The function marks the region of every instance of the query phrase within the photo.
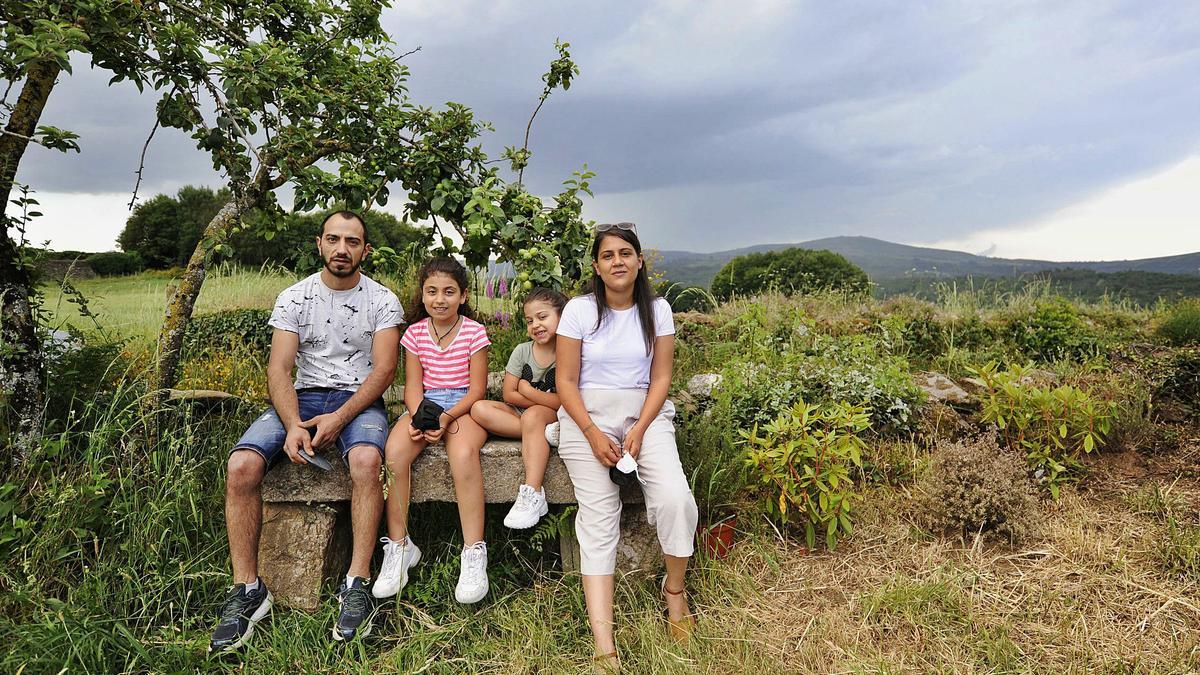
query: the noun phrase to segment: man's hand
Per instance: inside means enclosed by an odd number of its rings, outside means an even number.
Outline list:
[[[302,448],[307,454],[313,454],[309,430],[303,427],[298,425],[288,429],[284,444],[284,449],[292,463],[297,464],[306,464],[307,460],[299,453]]]
[[[306,429],[317,429],[311,441],[311,447],[322,449],[332,444],[345,426],[345,422],[339,412],[335,411],[314,417],[309,420],[300,422],[300,426]]]

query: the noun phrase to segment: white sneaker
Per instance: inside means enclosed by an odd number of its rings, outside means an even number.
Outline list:
[[[485,542],[481,541],[463,549],[460,561],[460,577],[455,590],[455,600],[462,604],[472,604],[482,600],[489,590],[489,584],[487,574],[487,548]]]
[[[545,429],[545,436],[549,445],[553,447],[558,447],[560,439],[560,423],[557,421],[547,425]]]
[[[548,506],[544,491],[544,487],[536,492],[530,485],[522,484],[519,489],[518,495],[512,507],[504,519],[503,524],[510,529],[527,529],[537,524],[540,519],[548,513]]]
[[[420,561],[421,552],[407,534],[402,541],[393,541],[386,537],[380,538],[383,543],[384,557],[379,576],[372,586],[372,595],[377,598],[387,598],[396,595],[408,582],[408,571]]]

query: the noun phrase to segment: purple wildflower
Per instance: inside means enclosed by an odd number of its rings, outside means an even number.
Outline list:
[[[489,278],[486,284],[485,289],[485,296],[490,299],[493,299],[495,296],[493,283],[495,279]]]
[[[499,286],[496,295],[502,297],[506,296],[508,293],[508,289],[507,280],[505,276],[501,276],[499,280]]]

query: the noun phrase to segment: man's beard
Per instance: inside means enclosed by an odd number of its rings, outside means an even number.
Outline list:
[[[361,265],[361,261],[354,263],[350,262],[350,266],[341,270],[334,268],[335,259],[325,260],[325,268],[336,277],[343,278],[351,276],[357,272]],[[353,260],[348,258],[348,262]]]

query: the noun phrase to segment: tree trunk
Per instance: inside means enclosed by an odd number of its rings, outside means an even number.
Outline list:
[[[7,404],[12,442],[7,450],[0,445],[0,460],[5,467],[24,461],[40,435],[43,423],[42,353],[32,312],[33,281],[29,269],[22,263],[17,246],[8,233],[10,199],[18,165],[35,131],[60,70],[57,62],[45,61],[33,64],[30,68],[11,116],[0,139],[0,224],[0,303],[0,380],[3,384],[2,394]]]
[[[178,369],[184,335],[205,278],[208,253],[215,246],[225,242],[239,221],[241,214],[253,207],[262,193],[257,185],[253,185],[239,197],[227,203],[208,224],[189,261],[187,268],[166,308],[166,312],[158,343],[157,366],[153,374],[151,405],[157,407],[165,397],[166,391],[176,383],[178,378]]]

